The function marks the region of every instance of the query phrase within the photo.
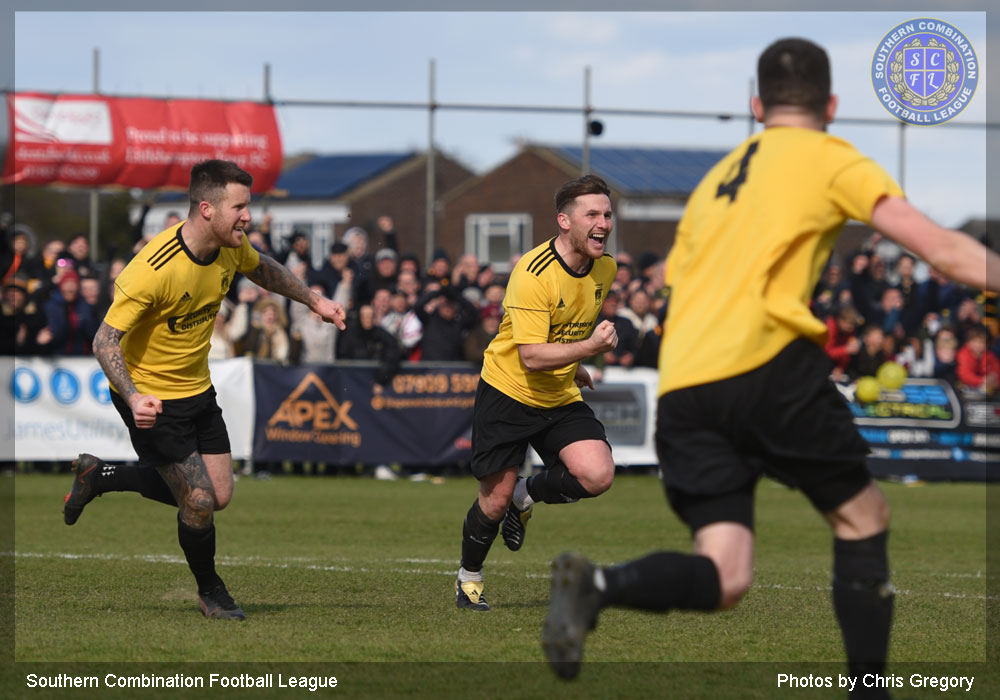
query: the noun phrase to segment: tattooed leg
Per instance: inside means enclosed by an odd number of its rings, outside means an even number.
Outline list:
[[[179,507],[179,520],[191,528],[204,529],[212,525],[215,500],[214,488],[204,461],[196,451],[181,462],[158,467],[159,472],[170,488],[174,495]]]
[[[159,471],[173,492],[179,505],[178,518],[178,540],[197,583],[199,594],[205,594],[224,584],[215,569],[216,534],[213,519],[215,497],[213,485],[203,458],[196,452],[181,462],[160,467]]]

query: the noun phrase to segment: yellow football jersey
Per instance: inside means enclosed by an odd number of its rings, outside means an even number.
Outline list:
[[[138,391],[165,399],[185,398],[206,391],[211,383],[208,365],[208,354],[215,317],[237,271],[245,273],[258,268],[260,257],[244,235],[240,248],[222,248],[208,260],[198,260],[186,246],[181,236],[182,222],[157,235],[138,253],[116,279],[114,300],[104,319],[107,324],[125,333],[121,343],[128,371]]]
[[[826,326],[809,311],[810,296],[846,219],[868,223],[875,204],[883,196],[903,196],[900,188],[885,171],[845,141],[821,131],[775,126],[750,137],[708,172],[689,199],[666,264],[666,282],[671,291],[659,362],[659,393],[736,376],[763,365],[799,336],[824,345]]]
[[[551,408],[581,400],[581,393],[573,380],[578,362],[553,370],[528,372],[518,352],[518,344],[569,343],[585,340],[591,335],[604,300],[615,277],[617,266],[613,258],[607,254],[592,262],[587,272],[578,274],[569,269],[557,252],[554,238],[525,254],[515,266],[509,278],[503,303],[504,314],[498,333],[485,351],[482,378],[493,387],[521,403],[540,408]]]

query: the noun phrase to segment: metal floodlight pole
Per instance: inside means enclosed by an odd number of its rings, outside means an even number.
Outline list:
[[[424,262],[425,266],[430,264],[433,254],[435,242],[435,164],[434,126],[436,105],[435,100],[435,62],[432,58],[429,63],[429,87],[427,108],[428,114],[428,140],[426,162],[425,221],[425,255]]]
[[[89,201],[89,234],[90,254],[94,260],[98,259],[99,191],[96,187],[90,190]],[[99,77],[100,51],[96,46],[93,50],[92,65],[92,69],[93,91],[95,95],[100,93]]]
[[[585,65],[584,75],[583,128],[584,126],[583,135],[581,169],[581,175],[588,174],[590,167],[590,124],[592,111],[591,107],[590,98],[591,68]]]
[[[748,115],[748,137],[753,135],[755,128],[755,118],[751,106],[752,100],[755,95],[755,80],[751,77],[749,80],[749,92],[747,105]]]

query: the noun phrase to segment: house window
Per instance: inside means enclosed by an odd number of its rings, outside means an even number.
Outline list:
[[[510,258],[517,254],[523,254],[532,241],[532,217],[528,214],[506,214],[474,214],[467,216],[465,250],[475,254],[481,263],[490,263],[496,272],[507,272],[511,271]]]

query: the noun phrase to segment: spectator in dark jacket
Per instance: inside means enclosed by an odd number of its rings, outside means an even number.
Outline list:
[[[606,319],[613,322],[618,338],[618,344],[614,349],[604,353],[603,357],[605,366],[616,366],[631,367],[635,365],[639,336],[638,331],[630,320],[618,314],[621,301],[620,293],[612,289],[605,298],[600,314],[595,322],[595,327]]]
[[[79,356],[91,354],[91,345],[99,324],[99,320],[96,315],[92,306],[79,295],[79,276],[74,270],[68,270],[60,276],[57,288],[44,306],[48,327],[52,334],[52,349],[55,354]]]
[[[330,247],[328,256],[319,270],[312,273],[309,284],[319,284],[324,287],[326,296],[333,297],[342,279],[347,276],[353,287],[354,277],[354,271],[349,266],[349,257],[347,245],[342,242],[335,242]]]
[[[862,333],[862,347],[857,353],[853,355],[848,363],[846,372],[850,379],[854,380],[862,376],[875,376],[878,368],[887,360],[883,346],[885,335],[881,327],[871,324],[865,327]]]
[[[951,327],[942,327],[935,336],[933,348],[934,356],[932,377],[936,379],[941,379],[952,382],[957,382],[957,359],[958,341],[954,331]]]
[[[82,276],[97,276],[98,272],[90,256],[90,246],[89,239],[85,234],[79,233],[71,237],[66,247],[66,251],[68,258],[73,262],[76,272]]]
[[[392,290],[396,288],[398,273],[398,254],[392,248],[382,248],[374,255],[374,269],[369,276],[360,281],[356,295],[357,304],[366,304],[371,302],[376,292],[381,289]]]
[[[370,304],[359,307],[356,323],[348,323],[347,329],[340,334],[337,347],[337,358],[345,360],[374,360],[379,363],[376,375],[376,384],[386,385],[398,371],[401,355],[401,351],[395,337],[374,323],[374,310]]]
[[[415,310],[423,326],[421,360],[430,361],[463,361],[463,343],[465,334],[475,325],[479,316],[475,306],[450,287],[441,288],[431,284],[431,289],[418,301]]]
[[[0,328],[0,355],[44,355],[51,353],[51,333],[48,329],[46,316],[27,292],[28,284],[26,278],[16,274],[3,284],[2,321]]]
[[[503,314],[501,307],[495,304],[488,304],[480,309],[480,323],[473,328],[466,336],[464,342],[464,359],[482,366],[485,350],[497,334]]]

